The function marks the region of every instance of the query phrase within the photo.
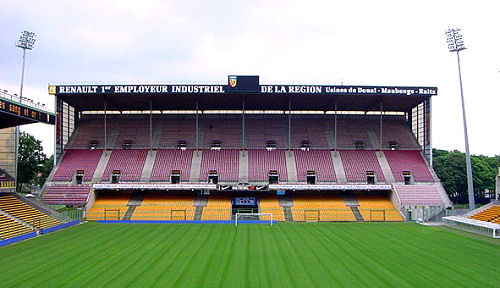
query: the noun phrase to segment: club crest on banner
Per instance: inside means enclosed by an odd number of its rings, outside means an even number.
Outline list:
[[[231,88],[235,88],[237,84],[237,76],[228,76],[228,84]]]

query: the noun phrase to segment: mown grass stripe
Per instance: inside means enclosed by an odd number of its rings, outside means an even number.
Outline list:
[[[402,223],[281,223],[273,226],[265,225],[230,225],[106,224],[90,223],[77,226],[13,245],[0,248],[0,287],[235,287],[456,287],[496,287],[500,280],[500,276],[491,268],[497,266],[500,255],[500,242],[463,233],[451,232],[444,228]]]

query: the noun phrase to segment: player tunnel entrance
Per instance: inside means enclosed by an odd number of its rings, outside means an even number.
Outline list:
[[[232,219],[234,219],[237,212],[238,213],[257,213],[259,212],[259,208],[258,204],[259,204],[258,198],[254,197],[233,197],[232,202]],[[257,216],[246,216],[250,218],[245,218],[247,219],[245,220],[259,220]],[[254,217],[256,219],[249,219]]]

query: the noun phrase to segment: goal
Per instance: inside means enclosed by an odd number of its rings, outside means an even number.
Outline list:
[[[235,216],[235,225],[238,226],[238,222],[242,220],[259,220],[263,222],[261,223],[267,223],[268,221],[272,227],[273,223],[273,214],[271,213],[236,213]]]

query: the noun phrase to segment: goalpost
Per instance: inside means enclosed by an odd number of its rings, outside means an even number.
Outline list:
[[[245,217],[250,218],[256,218],[258,219],[253,219],[251,220],[269,221],[267,220],[260,220],[261,218],[261,216],[269,216],[270,220],[270,226],[274,225],[273,224],[273,214],[271,213],[236,213],[235,216],[235,225],[238,226],[238,221],[244,219]]]

